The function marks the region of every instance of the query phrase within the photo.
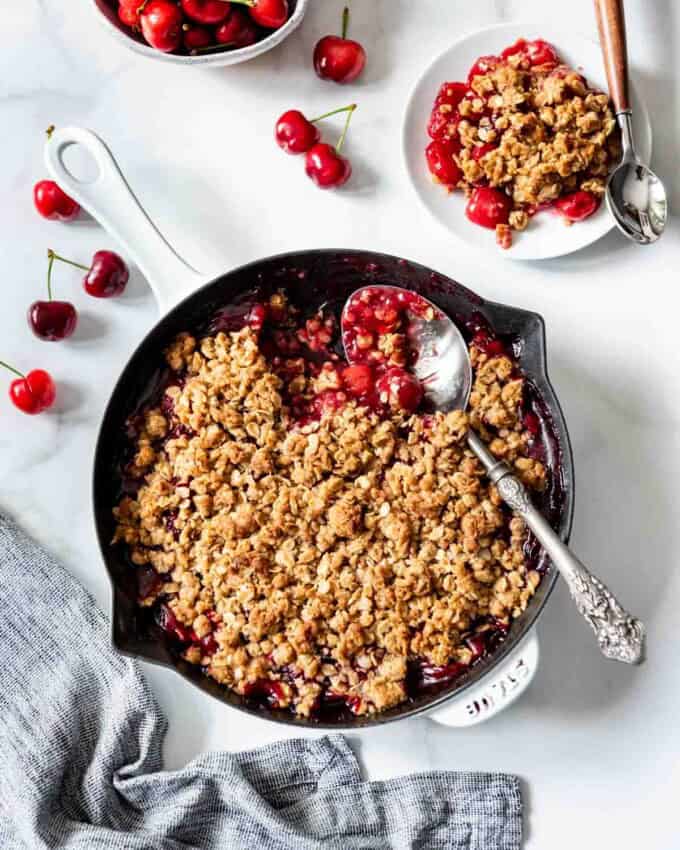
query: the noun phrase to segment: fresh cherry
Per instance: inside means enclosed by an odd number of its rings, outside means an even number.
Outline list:
[[[140,12],[141,0],[120,0],[117,12],[119,20],[124,24],[129,27],[136,30],[140,28],[140,23],[139,16]]]
[[[47,372],[41,369],[33,370],[25,375],[1,360],[0,365],[18,376],[10,385],[9,394],[12,403],[23,412],[32,415],[40,413],[52,406],[56,397],[56,388],[53,380]]]
[[[376,388],[380,401],[393,409],[400,410],[411,413],[417,409],[423,397],[423,387],[414,375],[399,367],[391,367],[378,380]]]
[[[469,220],[476,224],[493,230],[499,224],[507,224],[512,207],[510,198],[499,190],[489,187],[477,187],[473,191],[468,201],[465,212]]]
[[[80,207],[78,203],[65,194],[55,182],[50,180],[41,180],[34,186],[34,204],[40,215],[49,220],[72,221],[77,217],[80,211]]]
[[[229,14],[228,18],[216,29],[215,34],[216,41],[220,44],[236,48],[240,48],[248,46],[256,42],[258,38],[258,31],[255,25],[251,19],[246,13],[239,9],[232,9]]]
[[[323,37],[316,45],[313,56],[314,67],[317,74],[321,79],[333,81],[337,83],[345,84],[354,81],[362,72],[366,63],[366,53],[361,44],[356,41],[346,38],[349,22],[349,8],[345,7],[343,12],[342,37],[331,35]]]
[[[52,271],[55,256],[52,251],[48,251],[48,266],[47,279],[48,301],[41,300],[34,302],[28,309],[28,322],[34,334],[39,338],[50,341],[59,341],[71,336],[75,330],[78,318],[76,309],[70,302],[53,300],[51,283]]]
[[[313,145],[320,141],[321,136],[317,127],[298,110],[289,110],[279,117],[275,129],[275,137],[278,144],[284,151],[290,154],[298,154],[307,152]]]
[[[182,26],[183,32],[182,40],[185,48],[189,53],[215,45],[215,37],[209,29],[203,26],[186,24]]]
[[[352,172],[351,164],[348,159],[340,155],[336,148],[328,144],[318,143],[307,152],[305,167],[306,173],[320,188],[325,189],[339,187],[348,181]]]
[[[320,188],[325,189],[341,186],[348,181],[352,173],[351,161],[341,155],[340,151],[344,143],[352,116],[356,108],[356,103],[338,111],[347,111],[347,117],[344,129],[336,147],[323,143],[317,143],[306,153],[305,169],[307,174]]]
[[[129,281],[129,271],[127,266],[120,256],[111,251],[102,250],[95,252],[90,267],[63,257],[51,251],[47,252],[50,258],[66,263],[87,272],[83,280],[84,289],[90,295],[100,298],[107,298],[121,295]]]
[[[589,192],[581,190],[565,195],[557,200],[554,205],[556,210],[571,222],[580,221],[592,215],[599,207],[599,200],[596,196]]]
[[[269,29],[278,29],[288,20],[289,14],[288,0],[230,0],[236,3],[242,3],[247,6],[250,16],[254,22],[263,27]]]
[[[180,7],[168,0],[151,0],[144,5],[140,15],[140,22],[142,33],[146,41],[153,47],[163,52],[170,52],[177,49],[180,45],[182,40],[182,26],[184,18]]]
[[[429,169],[433,177],[440,183],[453,188],[463,176],[460,168],[454,159],[454,155],[459,147],[453,140],[433,140],[426,149],[426,157]]]
[[[187,17],[200,24],[209,25],[215,25],[224,21],[230,13],[230,4],[224,0],[181,0],[181,7]]]

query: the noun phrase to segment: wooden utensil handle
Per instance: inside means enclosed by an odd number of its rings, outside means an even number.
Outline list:
[[[626,33],[623,0],[595,0],[595,4],[599,33],[604,59],[610,94],[617,112],[630,109]]]

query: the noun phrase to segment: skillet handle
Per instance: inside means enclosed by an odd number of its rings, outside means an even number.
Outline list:
[[[459,728],[476,725],[490,719],[514,702],[529,686],[538,668],[539,660],[539,644],[535,627],[514,651],[495,669],[485,676],[478,685],[468,688],[460,697],[449,700],[443,708],[434,710],[429,718],[442,725]]]
[[[123,247],[147,279],[163,314],[206,281],[207,277],[201,274],[182,259],[169,244],[153,223],[132,191],[107,145],[92,131],[77,127],[54,129],[46,143],[44,153],[46,166],[57,184],[95,218]],[[94,180],[88,181],[78,179],[64,162],[64,151],[74,145],[84,148],[97,165],[98,173]]]

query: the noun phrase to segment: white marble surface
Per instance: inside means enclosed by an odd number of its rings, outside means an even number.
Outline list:
[[[120,301],[98,302],[79,293],[79,276],[65,267],[56,270],[56,291],[82,307],[82,325],[73,341],[56,345],[37,342],[25,326],[25,307],[42,292],[47,246],[80,260],[113,241],[93,223],[68,226],[41,221],[32,209],[31,186],[44,172],[41,160],[42,133],[49,123],[90,125],[108,140],[151,215],[187,258],[208,273],[289,248],[368,247],[417,259],[456,278],[488,297],[537,310],[547,321],[551,374],[565,409],[574,443],[578,491],[573,546],[649,625],[649,661],[635,671],[602,661],[560,586],[541,621],[542,666],[529,692],[503,715],[473,730],[451,731],[421,719],[350,737],[370,778],[432,768],[516,771],[525,781],[528,850],[603,846],[668,850],[678,846],[677,808],[680,692],[676,658],[680,571],[680,513],[673,485],[680,477],[680,414],[678,336],[680,241],[677,219],[656,248],[637,249],[614,233],[578,255],[532,265],[509,263],[492,250],[483,256],[449,240],[415,203],[400,161],[399,134],[404,97],[425,63],[462,33],[500,20],[562,18],[565,26],[595,32],[590,0],[551,5],[537,0],[456,2],[439,0],[354,0],[354,33],[368,47],[369,67],[362,83],[347,90],[317,81],[309,67],[312,47],[319,35],[335,29],[341,0],[315,0],[301,31],[271,55],[231,69],[199,73],[147,62],[114,44],[88,13],[89,2],[26,1],[3,8],[3,48],[0,54],[0,266],[2,273],[0,356],[22,368],[49,367],[59,381],[60,402],[52,414],[30,419],[15,411],[0,392],[0,506],[56,553],[107,608],[110,592],[98,554],[90,514],[90,469],[96,431],[111,385],[134,345],[157,318],[154,304],[139,274]],[[680,207],[678,160],[680,7],[671,0],[628,0],[630,48],[639,83],[651,111],[655,132],[655,164],[670,184],[671,202]],[[171,767],[210,747],[243,748],[281,737],[287,729],[247,718],[206,697],[166,671],[144,668],[170,719],[166,758]],[[301,162],[280,153],[271,141],[272,122],[285,108],[298,106],[314,114],[356,98],[360,105],[347,149],[357,168],[354,183],[341,193],[321,193],[305,179]]]

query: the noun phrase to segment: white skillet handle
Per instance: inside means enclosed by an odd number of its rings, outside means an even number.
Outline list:
[[[45,145],[45,160],[47,168],[57,184],[95,218],[121,245],[147,279],[155,296],[162,314],[208,280],[182,259],[168,243],[153,223],[130,188],[107,145],[92,131],[77,127],[55,129]],[[70,172],[63,160],[64,150],[73,145],[83,146],[94,160],[98,169],[98,176],[92,181],[81,181]]]
[[[443,725],[460,728],[471,726],[486,721],[514,702],[529,686],[537,670],[539,661],[539,644],[535,628],[497,669],[483,678],[479,685],[468,689],[457,699],[448,701],[446,707],[432,713],[429,718]]]

